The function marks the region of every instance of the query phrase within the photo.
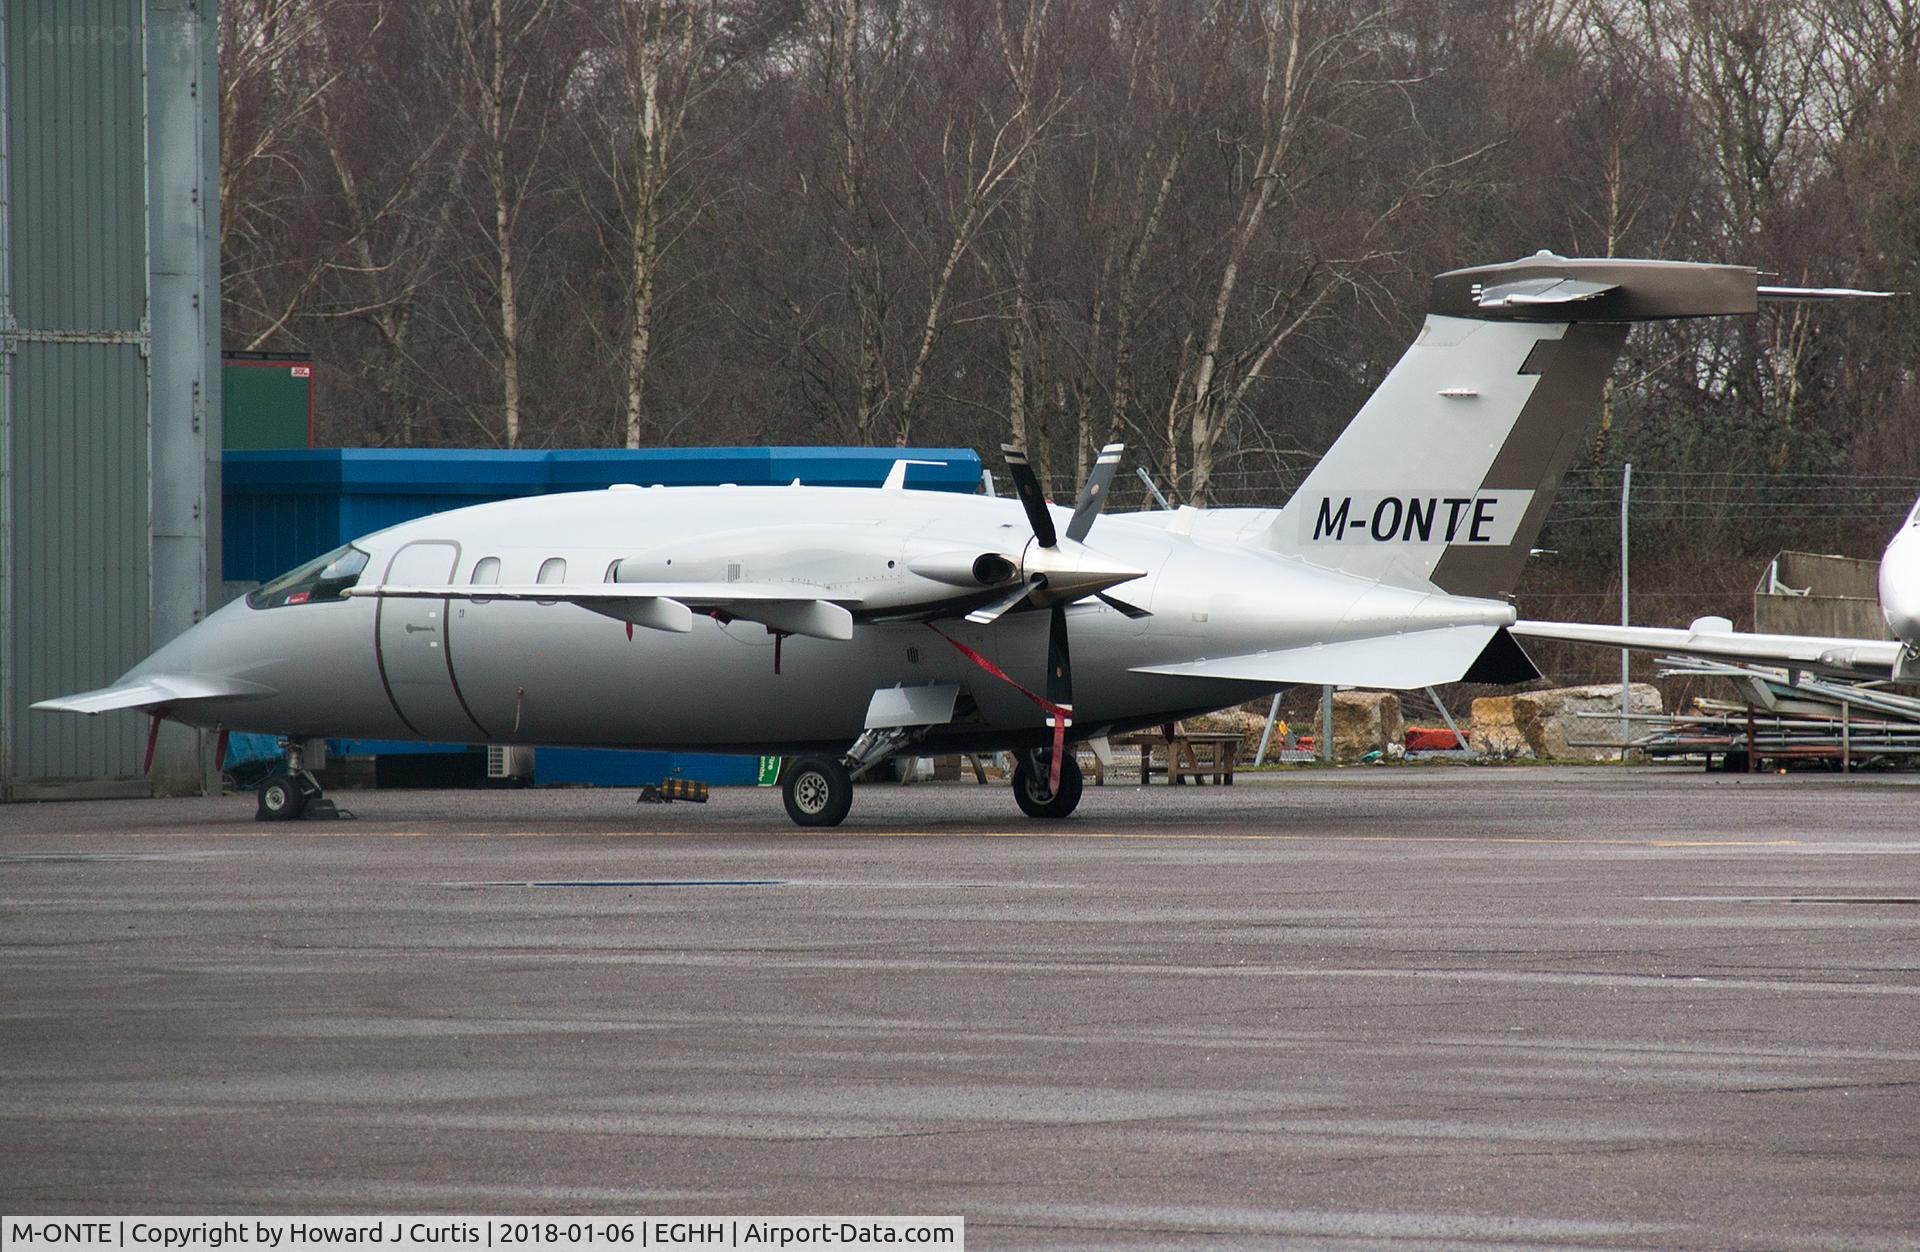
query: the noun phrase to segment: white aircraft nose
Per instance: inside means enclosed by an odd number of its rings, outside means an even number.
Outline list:
[[[1889,544],[1882,558],[1879,573],[1879,597],[1884,618],[1893,636],[1911,646],[1920,646],[1920,525],[1910,524],[1902,529]]]

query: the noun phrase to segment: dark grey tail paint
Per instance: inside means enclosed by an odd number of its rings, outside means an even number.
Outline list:
[[[1533,495],[1509,544],[1495,547],[1449,546],[1432,571],[1431,582],[1451,594],[1499,599],[1513,591],[1557,494],[1558,487],[1602,405],[1607,379],[1628,335],[1627,324],[1574,324],[1560,340],[1540,340],[1523,369],[1531,368],[1541,376],[1480,486],[1483,490],[1532,489]]]

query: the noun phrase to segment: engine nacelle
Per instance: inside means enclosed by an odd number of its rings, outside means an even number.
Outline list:
[[[977,553],[963,550],[937,553],[908,559],[908,570],[922,577],[950,585],[969,589],[988,588],[1010,584],[1020,577],[1019,561],[1015,558],[997,553]]]

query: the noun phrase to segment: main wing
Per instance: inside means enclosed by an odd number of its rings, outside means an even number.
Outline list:
[[[1899,641],[1735,632],[1726,618],[1699,618],[1687,629],[1660,628],[1521,620],[1509,628],[1512,634],[1535,639],[1550,639],[1620,648],[1798,668],[1838,677],[1891,679],[1904,647]]]
[[[353,597],[462,600],[472,602],[501,601],[572,604],[618,620],[654,629],[680,633],[691,630],[693,612],[708,613],[757,622],[779,631],[831,640],[850,640],[854,621],[848,606],[858,607],[861,601],[812,584],[727,582],[620,582],[600,584],[460,585],[427,586],[385,585],[352,588],[346,593]]]

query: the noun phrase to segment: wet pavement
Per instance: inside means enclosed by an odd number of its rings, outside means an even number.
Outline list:
[[[772,791],[717,790],[710,805],[639,806],[618,791],[341,793],[360,821],[256,824],[251,798],[0,806],[0,1207],[9,1212],[960,1213],[972,1246],[1920,1247],[1920,777],[1718,776],[1677,769],[1448,767],[1245,774],[1235,788],[1090,787],[1075,819],[1044,825],[1020,817],[1004,787],[862,786],[847,825],[826,833],[792,828]]]

